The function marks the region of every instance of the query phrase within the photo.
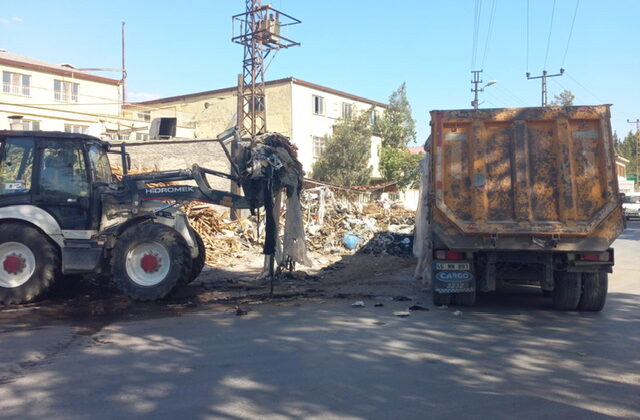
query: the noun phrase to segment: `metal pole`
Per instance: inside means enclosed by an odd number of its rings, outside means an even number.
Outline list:
[[[542,91],[541,106],[543,107],[547,106],[547,72],[546,69],[543,73],[541,82],[542,84]]]
[[[555,77],[562,76],[565,70],[565,69],[561,68],[558,74],[549,75],[546,70],[543,70],[542,75],[538,76],[532,77],[529,72],[525,73],[528,80],[535,79],[541,79],[541,106],[546,108],[547,104],[547,77]]]
[[[125,62],[125,22],[122,22],[121,36],[122,48],[122,77],[121,81],[122,85],[122,103],[125,104],[126,102],[126,78],[127,76]]]
[[[474,94],[474,99],[471,104],[475,110],[477,110],[479,106],[479,101],[478,92],[481,92],[485,89],[481,88],[478,88],[478,85],[482,83],[482,81],[480,78],[480,73],[484,70],[476,70],[470,72],[473,74],[473,78],[471,82],[474,86],[471,90]]]
[[[236,129],[239,137],[244,133],[243,109],[243,75],[238,73],[237,80],[237,93]],[[230,220],[236,220],[240,219],[240,210],[232,206],[230,210]],[[235,135],[231,143],[231,158],[234,159],[237,153],[238,145]],[[231,180],[230,189],[230,193],[239,195],[240,191],[240,187],[236,181]]]
[[[629,123],[636,124],[636,178],[636,183],[639,183],[638,176],[640,175],[639,166],[639,160],[640,138],[640,119],[637,119],[634,121],[627,119],[628,124]]]

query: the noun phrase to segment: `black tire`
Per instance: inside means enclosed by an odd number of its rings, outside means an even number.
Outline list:
[[[477,283],[475,277],[471,283],[474,289],[474,292],[462,293],[456,293],[452,295],[452,300],[456,305],[465,306],[474,306],[476,299],[476,285]]]
[[[46,235],[34,228],[23,224],[14,223],[0,224],[0,271],[0,303],[7,304],[29,302],[42,294],[58,277],[60,270],[60,256],[57,248]],[[33,272],[22,284],[10,287],[15,281],[20,274],[27,270],[27,274],[32,268]],[[27,258],[19,251],[22,246],[27,247],[31,254]],[[16,261],[24,266],[7,268],[9,260]],[[30,269],[28,261],[35,261]],[[17,273],[9,273],[14,270],[21,270]],[[12,244],[19,244],[14,246],[15,251],[12,251]]]
[[[450,305],[451,303],[452,294],[450,293],[439,293],[434,290],[432,293],[433,304],[436,306]]]
[[[453,299],[456,305],[465,306],[472,306],[475,304],[476,298],[476,293],[475,291],[473,292],[463,293],[459,293],[453,294]]]
[[[206,257],[206,249],[203,241],[200,235],[194,229],[190,227],[189,229],[195,240],[198,250],[198,256],[192,259],[192,263],[190,276],[181,280],[180,283],[181,285],[185,285],[190,283],[196,279],[200,274],[205,265]]]
[[[136,300],[147,301],[161,299],[171,292],[178,283],[181,278],[189,278],[191,270],[191,259],[188,244],[176,230],[162,224],[150,222],[146,222],[134,226],[126,230],[116,241],[112,254],[112,265],[111,269],[114,281],[117,287],[129,297]],[[156,265],[152,267],[144,267],[145,258],[151,258]]]
[[[582,273],[582,293],[578,307],[579,310],[584,311],[592,311],[597,312],[602,310],[605,304],[608,288],[608,273],[604,272],[597,272],[593,273]]]
[[[581,297],[582,289],[581,273],[569,272],[555,272],[555,285],[552,296],[554,308],[562,310],[573,310],[577,309]]]

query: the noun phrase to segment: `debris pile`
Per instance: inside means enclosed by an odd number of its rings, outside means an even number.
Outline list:
[[[322,186],[303,190],[303,202],[306,212],[306,230],[309,249],[322,254],[361,250],[366,253],[405,256],[411,255],[415,217],[415,212],[392,206],[388,206],[384,203],[375,203],[363,204],[357,196],[351,196],[345,193],[339,196],[327,186]]]
[[[326,185],[303,189],[301,194],[306,242],[309,250],[317,255],[325,255],[361,252],[378,255],[410,256],[413,244],[413,232],[415,220],[415,212],[381,202],[365,203],[360,195],[347,192],[336,191]],[[229,220],[226,209],[204,203],[189,203],[183,206],[192,226],[201,236],[207,251],[206,265],[211,267],[231,264],[248,253],[257,254],[261,253],[265,238],[265,215],[263,209],[254,216],[237,220]],[[280,225],[285,226],[286,205],[282,205]],[[122,172],[120,167],[114,167],[113,171],[117,178]],[[151,170],[139,169],[134,173],[147,172]]]

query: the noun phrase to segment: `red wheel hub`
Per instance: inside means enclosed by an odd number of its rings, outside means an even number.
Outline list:
[[[3,262],[3,267],[6,272],[10,274],[17,274],[22,271],[24,267],[24,263],[23,259],[19,256],[15,254],[12,254],[7,256]]]
[[[156,255],[151,254],[147,254],[142,257],[142,258],[140,262],[141,267],[145,272],[150,273],[155,271],[159,268],[160,264],[159,260]]]

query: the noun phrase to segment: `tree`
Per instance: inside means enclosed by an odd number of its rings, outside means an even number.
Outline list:
[[[638,132],[634,133],[630,131],[629,132],[622,142],[618,140],[616,144],[616,152],[623,157],[629,160],[629,164],[627,166],[627,174],[635,174],[637,166],[637,157],[638,143],[640,140],[640,135]],[[617,134],[614,139],[615,141],[617,138]]]
[[[382,141],[382,147],[380,153],[380,170],[385,180],[398,182],[400,188],[412,186],[419,181],[419,166],[420,156],[412,155],[407,151],[406,146],[416,138],[415,121],[412,116],[411,107],[407,98],[406,83],[403,82],[398,89],[389,96],[389,105],[376,127],[376,131],[380,134]]]
[[[406,84],[404,81],[398,89],[391,94],[389,98],[389,104],[384,114],[377,125],[376,130],[381,136],[383,146],[388,147],[403,148],[416,138],[415,121],[412,116],[411,107],[407,98],[406,91]]]
[[[388,147],[382,147],[380,157],[380,167],[382,175],[385,180],[394,181],[398,182],[399,188],[414,188],[419,184],[420,174],[420,161],[423,156],[411,154],[408,150],[400,148]]]
[[[551,103],[551,105],[560,106],[573,106],[575,98],[575,95],[569,90],[564,89],[559,95],[554,95],[554,99]]]
[[[363,112],[355,115],[350,119],[341,119],[332,128],[333,136],[325,136],[325,148],[322,154],[313,165],[312,172],[315,179],[346,187],[350,187],[354,185],[366,185],[369,181],[372,168],[369,164],[371,145],[371,139],[370,112]]]

